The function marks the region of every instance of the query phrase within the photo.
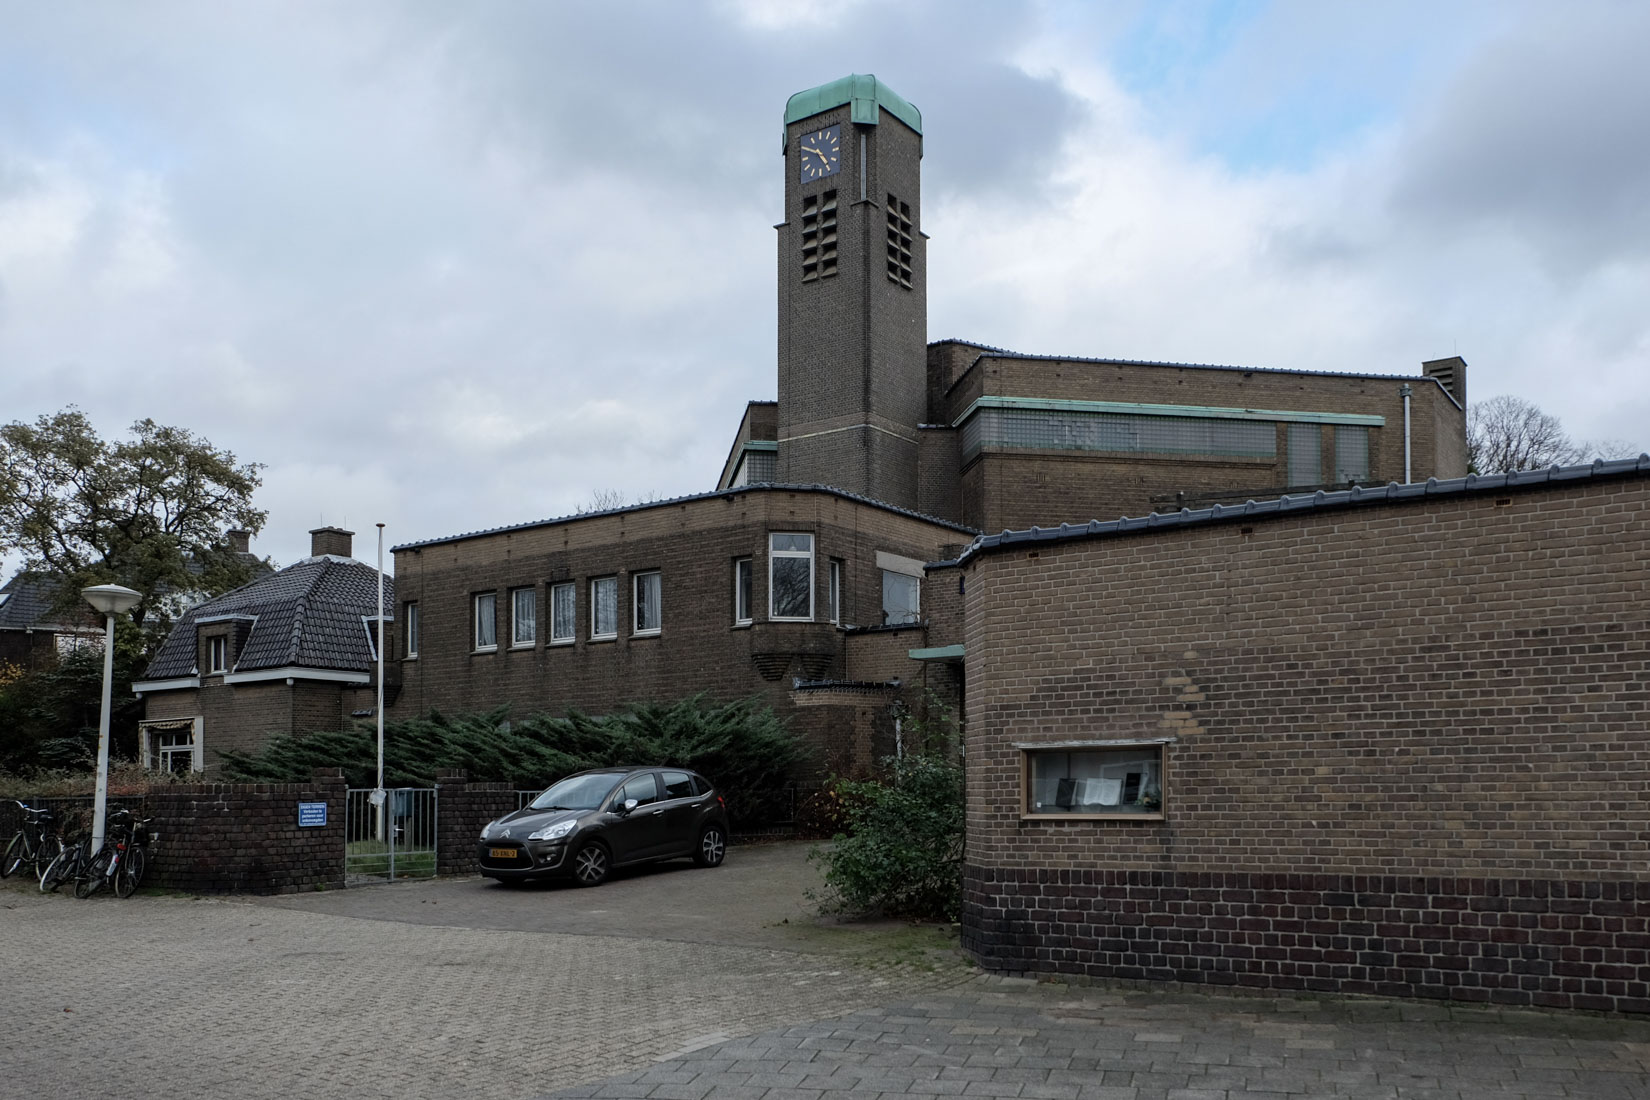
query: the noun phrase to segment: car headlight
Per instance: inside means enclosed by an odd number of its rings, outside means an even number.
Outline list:
[[[576,821],[569,820],[547,826],[529,834],[528,840],[556,840],[564,837],[573,831],[576,825]]]

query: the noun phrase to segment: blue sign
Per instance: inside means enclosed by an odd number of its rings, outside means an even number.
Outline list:
[[[327,802],[299,802],[298,807],[298,827],[326,826],[327,822]]]

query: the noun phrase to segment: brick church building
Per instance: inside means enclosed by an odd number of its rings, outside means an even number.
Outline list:
[[[921,113],[872,76],[853,76],[792,96],[785,110],[785,212],[777,229],[778,399],[746,406],[714,489],[683,498],[395,546],[394,716],[491,708],[605,711],[632,700],[761,696],[816,749],[815,772],[862,770],[893,749],[897,718],[936,696],[964,714],[967,797],[962,943],[997,970],[1650,1013],[1650,555],[1645,544],[1650,457],[1562,470],[1469,477],[1465,448],[1466,364],[1457,357],[1423,363],[1417,374],[1370,375],[1022,354],[927,334]],[[205,633],[175,646],[177,680],[191,688],[214,642]],[[251,610],[228,607],[197,622],[230,638]],[[180,692],[166,716],[181,725],[194,704]],[[214,706],[232,704],[228,675],[212,683]],[[365,641],[362,609],[350,608],[351,635]]]
[[[761,694],[817,748],[819,769],[861,768],[892,748],[894,703],[919,710],[930,695],[963,702],[961,595],[954,577],[931,578],[924,566],[957,555],[982,532],[1079,522],[1301,491],[1465,474],[1465,364],[1457,358],[1428,363],[1412,376],[1377,376],[1018,354],[962,340],[928,341],[926,255],[921,199],[922,115],[876,77],[856,75],[792,96],[785,109],[784,218],[777,228],[778,399],[746,406],[715,489],[695,496],[395,546],[401,689],[391,713],[477,709],[508,702],[521,711],[610,708],[629,700]]]

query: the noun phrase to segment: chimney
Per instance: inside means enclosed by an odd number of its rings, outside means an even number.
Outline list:
[[[312,542],[311,556],[333,555],[344,557],[352,557],[352,539],[354,532],[331,526],[311,530]]]
[[[1466,393],[1466,371],[1467,365],[1464,359],[1458,355],[1447,358],[1428,361],[1424,361],[1422,365],[1423,375],[1436,379],[1453,397],[1464,408],[1467,402]]]
[[[225,532],[230,551],[237,554],[246,554],[250,553],[249,545],[252,532],[244,529],[230,529]]]

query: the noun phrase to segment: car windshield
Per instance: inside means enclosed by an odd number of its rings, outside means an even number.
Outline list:
[[[597,773],[570,777],[553,785],[538,796],[529,804],[529,808],[535,810],[565,809],[586,810],[597,808],[624,777],[621,773]]]

